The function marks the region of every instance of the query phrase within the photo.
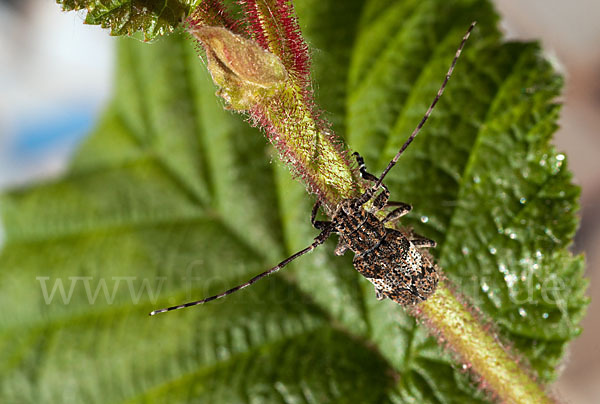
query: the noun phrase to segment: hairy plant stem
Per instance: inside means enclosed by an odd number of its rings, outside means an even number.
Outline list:
[[[555,402],[546,393],[542,387],[528,374],[500,343],[496,338],[488,332],[480,322],[456,296],[445,283],[441,282],[436,292],[427,300],[419,305],[414,311],[417,316],[424,320],[429,329],[439,335],[460,358],[465,366],[479,375],[482,387],[490,390],[500,398],[502,402],[513,403],[551,403]]]
[[[269,132],[268,137],[280,152],[282,158],[306,183],[309,191],[317,194],[328,211],[333,212],[336,206],[342,199],[356,196],[358,188],[353,171],[349,163],[347,154],[338,141],[328,129],[323,128],[314,118],[311,111],[302,102],[298,94],[293,89],[288,91],[285,102],[274,100],[258,111],[267,123],[264,127]],[[294,116],[293,120],[280,118],[290,113],[288,107],[291,105]],[[290,104],[290,100],[296,100],[295,104]]]

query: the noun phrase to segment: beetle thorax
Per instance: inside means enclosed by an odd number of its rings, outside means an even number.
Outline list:
[[[360,206],[356,206],[352,200],[344,200],[338,208],[334,216],[333,221],[336,229],[340,236],[351,251],[358,255],[366,252],[377,246],[381,240],[385,237],[386,232],[383,223],[372,213]]]

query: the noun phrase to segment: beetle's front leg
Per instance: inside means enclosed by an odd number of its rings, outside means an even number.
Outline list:
[[[315,228],[319,230],[323,230],[328,227],[332,225],[332,222],[328,221],[317,221],[316,218],[318,211],[319,207],[321,206],[321,202],[318,198],[314,205],[311,214],[311,223]]]

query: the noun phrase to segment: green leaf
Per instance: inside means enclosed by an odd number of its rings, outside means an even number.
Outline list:
[[[65,11],[80,10],[87,10],[85,24],[98,25],[110,29],[111,35],[131,35],[137,32],[142,32],[145,40],[151,40],[158,36],[170,33],[182,23],[201,0],[56,0]]]
[[[350,256],[334,257],[334,240],[292,264],[290,268],[226,299],[194,308],[148,318],[150,310],[218,293],[263,271],[310,242],[316,234],[308,220],[312,199],[278,161],[262,135],[222,107],[204,67],[188,39],[175,35],[149,46],[131,39],[120,42],[114,100],[62,179],[4,195],[0,202],[6,242],[0,257],[0,303],[4,308],[0,320],[0,402],[389,402],[458,403],[487,401],[447,351],[395,303],[376,300],[371,285],[353,270]],[[477,1],[349,1],[341,9],[337,1],[298,2],[299,22],[313,47],[320,104],[331,114],[335,129],[365,156],[370,171],[379,173],[425,112],[470,21],[478,19],[478,25],[431,120],[386,180],[394,198],[413,204],[414,210],[403,223],[439,242],[433,254],[458,291],[470,299],[498,334],[545,382],[553,379],[567,342],[580,332],[578,325],[586,305],[582,257],[572,257],[567,249],[575,231],[578,189],[572,185],[565,159],[549,143],[559,111],[554,101],[562,84],[535,44],[503,43],[496,28],[497,17],[488,4]]]

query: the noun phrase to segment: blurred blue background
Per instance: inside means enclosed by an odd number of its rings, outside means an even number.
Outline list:
[[[90,131],[109,95],[112,78],[114,38],[109,37],[105,31],[97,27],[83,25],[83,15],[75,13],[61,13],[58,6],[51,1],[37,0],[0,0],[0,188],[14,187],[57,174],[63,170],[70,154],[84,135]]]

